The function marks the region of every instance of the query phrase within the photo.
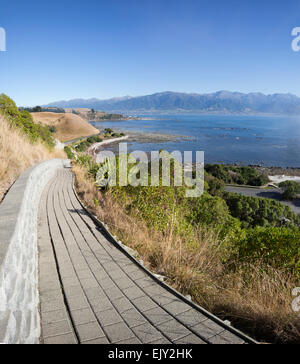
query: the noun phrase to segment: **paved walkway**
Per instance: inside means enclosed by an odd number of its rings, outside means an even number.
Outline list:
[[[58,172],[57,176],[47,185],[40,203],[38,236],[39,242],[40,296],[41,302],[42,342],[46,344],[62,343],[99,344],[113,343],[124,344],[144,343],[159,344],[186,344],[245,343],[244,339],[233,333],[179,298],[160,285],[141,268],[110,242],[105,233],[100,230],[82,208],[73,191],[71,170],[66,169]]]

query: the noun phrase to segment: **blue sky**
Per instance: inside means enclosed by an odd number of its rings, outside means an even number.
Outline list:
[[[229,0],[225,1],[187,0],[77,0],[27,1],[13,0],[0,3],[0,27],[5,27],[7,34],[7,52],[0,52],[0,90],[15,99],[19,105],[36,105],[64,99],[97,97],[102,98],[129,95],[134,96],[164,91],[196,92],[201,93],[223,90],[272,93],[289,92],[300,96],[300,52],[296,53],[291,50],[291,30],[300,24],[300,2],[292,0],[278,1],[265,0],[257,1]]]

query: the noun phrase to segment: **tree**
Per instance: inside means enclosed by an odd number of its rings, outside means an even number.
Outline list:
[[[37,106],[33,108],[33,112],[42,112],[42,107],[41,106]]]
[[[291,209],[280,202],[270,199],[246,196],[233,193],[225,192],[223,196],[229,208],[231,215],[239,219],[243,223],[243,227],[247,228],[252,227],[259,226],[272,227],[281,226],[283,218],[290,221],[289,225],[294,226],[300,226],[300,217],[294,213]]]
[[[52,125],[51,125],[49,126],[48,127],[49,131],[52,133],[56,133],[57,131],[57,130],[56,126]]]
[[[224,190],[225,185],[224,181],[221,180],[207,173],[205,173],[205,181],[207,184],[207,190],[211,196],[218,196],[222,197]],[[194,174],[193,177],[195,177]]]
[[[300,184],[296,182],[292,181],[286,181],[279,184],[279,187],[283,189],[284,193],[283,191],[282,198],[285,200],[292,200],[296,199],[298,193],[299,195],[300,191]]]
[[[267,174],[259,171],[254,168],[250,167],[245,167],[225,165],[207,164],[205,167],[205,171],[215,177],[229,184],[235,183],[236,184],[242,185],[261,186],[267,184],[269,181]]]
[[[19,116],[19,111],[14,101],[4,94],[0,94],[0,113],[1,113],[5,116],[14,118]]]
[[[112,134],[113,132],[114,131],[110,128],[105,128],[107,129],[104,129],[105,134]]]

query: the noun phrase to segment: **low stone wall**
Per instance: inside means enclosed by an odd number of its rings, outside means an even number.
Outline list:
[[[54,176],[57,169],[64,167],[64,160],[54,159],[39,164],[25,171],[12,187],[0,206],[0,343],[38,343],[40,335],[40,320],[38,308],[39,303],[38,282],[37,226],[38,208],[41,195],[46,185]]]

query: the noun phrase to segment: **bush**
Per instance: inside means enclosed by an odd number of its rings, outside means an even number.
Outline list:
[[[225,185],[224,181],[217,178],[207,173],[205,173],[205,175],[206,189],[209,194],[213,196],[217,196],[222,197],[223,195]]]
[[[75,159],[75,156],[72,150],[69,146],[65,146],[64,150],[67,155],[68,159],[73,160]]]
[[[33,108],[33,112],[42,112],[42,107],[41,106],[37,106]]]
[[[201,197],[197,198],[193,198],[189,199],[188,206],[188,211],[187,216],[188,220],[192,225],[197,226],[205,226],[215,230],[219,233],[219,237],[223,240],[227,238],[234,239],[238,238],[241,231],[240,226],[241,225],[239,221],[231,216],[229,209],[225,201],[221,198],[216,196],[214,197],[208,194],[209,193],[204,193]]]
[[[153,228],[164,233],[168,233],[170,229],[174,229],[174,233],[184,233],[188,234],[188,225],[184,215],[185,211],[184,190],[179,187],[164,187],[160,186],[136,187],[128,186],[124,188],[120,187],[112,188],[114,196],[118,197],[124,201],[127,211],[133,215],[137,214],[138,218],[144,220],[149,228]]]
[[[258,226],[271,227],[281,226],[284,219],[292,226],[300,226],[300,217],[293,212],[290,208],[275,200],[255,197],[243,196],[238,194],[225,192],[224,194],[224,198],[228,206],[232,216],[242,221],[245,228]]]
[[[96,143],[102,142],[104,140],[101,137],[97,136],[93,136],[88,138],[87,139],[82,141],[78,144],[76,145],[75,150],[79,152],[83,152],[89,147],[93,144]]]
[[[104,131],[105,134],[112,134],[113,133],[113,129],[109,128],[105,128]]]
[[[264,173],[262,173],[251,167],[242,167],[222,165],[212,164],[207,164],[205,167],[206,172],[228,184],[250,185],[253,186],[263,186],[269,182],[268,176]]]
[[[246,237],[240,241],[240,243],[236,246],[238,258],[250,260],[254,262],[260,259],[273,266],[276,268],[285,268],[298,274],[300,273],[300,248],[299,250],[300,232],[298,229],[279,228],[269,228],[257,227],[254,229],[249,229],[246,233]]]
[[[52,133],[56,133],[57,132],[57,128],[54,126],[48,126],[49,131]]]
[[[79,155],[76,162],[80,165],[86,167],[88,171],[89,176],[90,176],[94,179],[96,179],[96,176],[99,169],[99,165],[95,162],[91,156],[86,154],[81,154],[83,155]]]
[[[102,142],[103,140],[101,137],[97,136],[91,136],[93,137],[89,137],[87,140],[88,143],[91,144]]]
[[[285,200],[292,200],[296,199],[297,195],[300,194],[300,184],[296,182],[292,181],[286,181],[279,184],[279,187],[282,188],[284,192],[283,191],[282,198]]]

